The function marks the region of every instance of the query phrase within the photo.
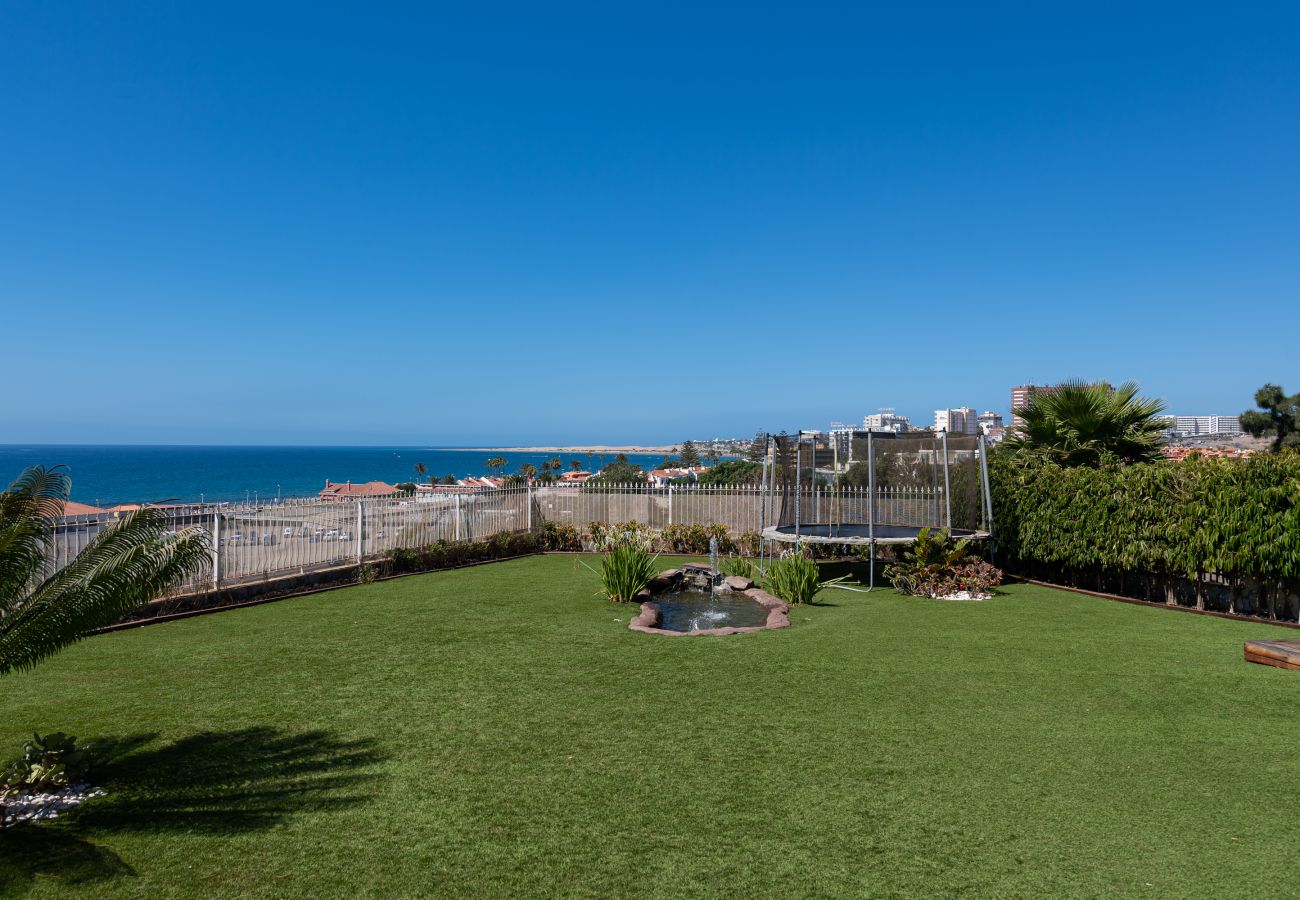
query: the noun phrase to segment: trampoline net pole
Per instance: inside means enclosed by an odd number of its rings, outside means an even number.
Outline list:
[[[794,531],[796,539],[796,547],[798,547],[798,539],[800,535],[801,513],[801,492],[802,438],[797,436],[795,447],[795,484]]]
[[[947,431],[942,433],[941,439],[943,458],[943,484],[945,508],[945,518],[946,528],[951,532],[952,524],[952,517],[948,450]]]
[[[869,589],[874,588],[875,553],[875,534],[874,530],[876,506],[876,480],[874,446],[872,432],[868,431],[867,439],[868,449],[868,482],[869,504],[868,514],[869,552]]]

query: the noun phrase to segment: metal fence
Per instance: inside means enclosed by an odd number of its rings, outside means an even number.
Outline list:
[[[480,540],[501,532],[522,532],[540,528],[544,520],[570,524],[582,532],[594,522],[609,524],[636,520],[658,530],[673,524],[722,524],[736,536],[776,522],[773,498],[757,486],[674,485],[661,487],[630,485],[516,487],[475,493],[436,493],[334,501],[314,499],[287,500],[277,503],[167,506],[171,529],[200,526],[213,538],[212,566],[175,591],[189,593],[365,562],[400,548],[415,549],[440,541]],[[875,500],[877,521],[918,526],[936,522],[944,505],[943,488],[877,488]],[[115,512],[64,517],[56,521],[50,571],[62,569],[117,518]],[[845,521],[872,501],[866,489],[811,488],[804,492],[801,503],[818,515],[835,507]]]

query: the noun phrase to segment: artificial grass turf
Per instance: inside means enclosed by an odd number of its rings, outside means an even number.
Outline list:
[[[1242,662],[1243,639],[1295,633],[1272,627],[1152,610],[1031,586],[1014,585],[990,603],[962,604],[825,590],[826,605],[795,608],[790,630],[720,638],[667,638],[627,632],[630,610],[595,599],[596,578],[569,556],[545,556],[386,582],[93,638],[27,674],[6,677],[1,749],[15,754],[26,732],[59,729],[120,742],[104,774],[110,794],[53,823],[0,833],[0,874],[9,892],[145,896],[566,895],[612,896],[1081,895],[1275,896],[1295,890],[1300,679],[1296,674]]]

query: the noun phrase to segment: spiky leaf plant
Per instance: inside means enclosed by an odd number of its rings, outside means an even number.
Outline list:
[[[0,674],[27,669],[81,638],[88,630],[107,625],[204,569],[209,563],[209,542],[203,530],[192,527],[169,533],[165,511],[149,506],[128,514],[106,527],[69,565],[50,575],[49,557],[52,550],[55,518],[61,514],[70,492],[70,479],[61,469],[39,466],[29,469],[0,495]]]
[[[764,580],[765,588],[779,598],[793,604],[811,603],[821,586],[819,569],[815,562],[799,551],[776,560],[767,570]]]
[[[649,583],[655,573],[655,556],[638,544],[621,544],[610,550],[602,560],[600,574],[602,588],[607,598],[615,602],[631,602]]]

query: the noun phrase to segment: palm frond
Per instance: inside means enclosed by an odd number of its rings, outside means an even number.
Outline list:
[[[1157,457],[1166,425],[1160,417],[1165,410],[1163,400],[1139,397],[1137,383],[1127,381],[1116,389],[1103,382],[1093,383],[1071,380],[1034,396],[1028,406],[1014,411],[1023,421],[1005,443],[1009,449],[1043,456],[1063,466],[1095,466],[1110,462],[1146,462]]]
[[[70,492],[70,480],[62,467],[35,466],[27,470],[0,495],[0,616],[9,614],[8,600],[19,595],[43,568],[53,536],[52,520],[61,514]]]
[[[0,620],[0,674],[28,668],[82,637],[86,631],[111,623],[208,566],[210,545],[205,531],[191,527],[176,533],[165,532],[167,517],[164,511],[150,506],[123,517],[98,535],[68,566],[39,582],[32,576],[16,586],[8,586],[0,600],[4,613]],[[26,527],[33,519],[12,521],[12,527]],[[9,568],[9,557],[0,556],[0,569]],[[48,531],[49,518],[36,520]]]

